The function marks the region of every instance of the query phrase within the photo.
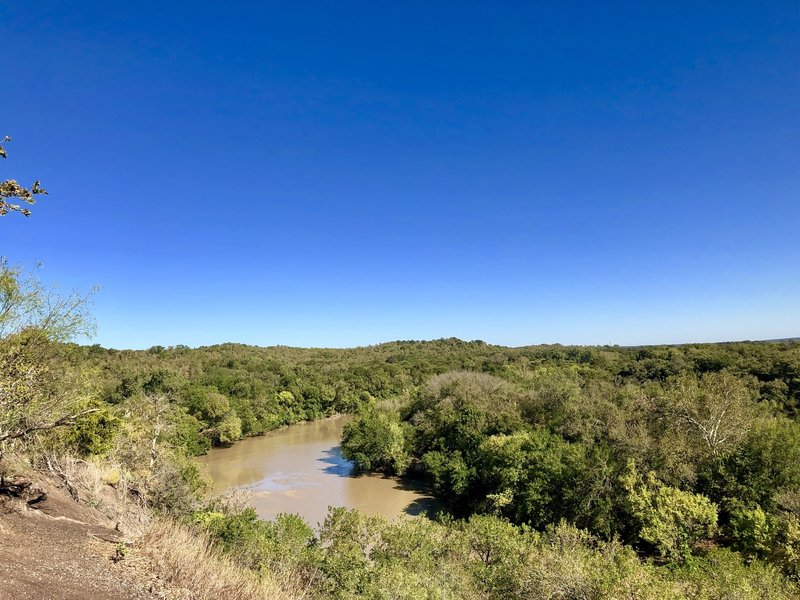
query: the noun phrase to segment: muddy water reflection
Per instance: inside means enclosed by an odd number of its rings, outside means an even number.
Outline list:
[[[254,507],[262,518],[269,519],[280,513],[298,513],[313,525],[323,522],[329,506],[343,506],[389,517],[418,514],[423,511],[436,511],[439,506],[431,496],[423,490],[393,479],[374,475],[353,477],[352,465],[341,456],[339,441],[343,426],[350,417],[342,416],[321,421],[299,424],[258,437],[244,440],[230,448],[216,449],[200,459],[208,468],[213,480],[212,493],[217,494],[233,489],[244,488],[252,491]]]

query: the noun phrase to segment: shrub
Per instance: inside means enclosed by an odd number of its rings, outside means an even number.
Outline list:
[[[639,535],[641,539],[654,545],[661,555],[680,560],[687,558],[698,541],[714,534],[717,523],[717,507],[704,496],[680,490],[663,484],[657,480],[654,473],[649,473],[645,481],[636,471],[632,460],[628,465],[628,469],[622,480],[633,517],[641,524]]]

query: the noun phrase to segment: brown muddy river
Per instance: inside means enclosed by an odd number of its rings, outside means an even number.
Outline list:
[[[352,464],[341,457],[339,442],[343,427],[350,416],[338,416],[325,420],[298,424],[257,437],[245,439],[228,448],[215,449],[199,459],[208,469],[213,481],[212,494],[219,494],[236,489],[248,489],[252,494],[253,506],[262,518],[271,519],[281,512],[298,514],[314,527],[323,521],[329,506],[342,506],[392,518],[404,515],[416,515],[423,511],[435,512],[439,507],[434,498],[422,488],[391,478],[374,475],[353,476]]]

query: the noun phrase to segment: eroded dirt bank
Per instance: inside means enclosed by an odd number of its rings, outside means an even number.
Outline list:
[[[0,598],[7,600],[40,600],[45,599],[84,600],[88,599],[109,600],[165,598],[157,590],[157,582],[149,580],[142,562],[135,560],[135,552],[129,548],[131,539],[125,535],[125,529],[115,517],[75,501],[54,482],[40,477],[32,482],[32,487],[46,493],[46,499],[29,506],[24,499],[0,496]],[[117,561],[121,552],[127,556]]]
[[[156,518],[139,504],[134,492],[107,482],[96,465],[74,460],[69,469],[71,480],[32,472],[20,480],[26,488],[23,494],[0,493],[0,600],[217,600],[222,597],[231,600],[295,600],[306,595],[296,582],[260,578],[221,555],[204,535],[168,517]]]

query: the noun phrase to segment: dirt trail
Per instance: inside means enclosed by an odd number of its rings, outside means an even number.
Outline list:
[[[158,587],[150,580],[142,563],[128,557],[118,562],[113,562],[119,544],[125,544],[125,537],[115,529],[115,523],[95,509],[79,504],[52,482],[41,482],[36,485],[47,492],[47,499],[29,508],[23,501],[0,498],[0,600],[147,600],[166,597],[153,589]]]

